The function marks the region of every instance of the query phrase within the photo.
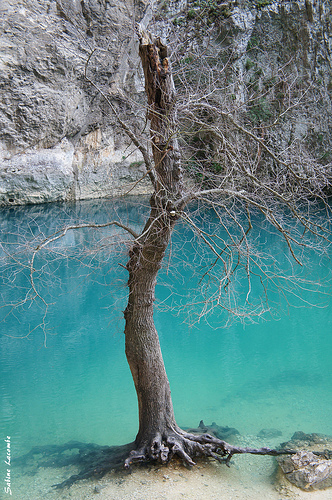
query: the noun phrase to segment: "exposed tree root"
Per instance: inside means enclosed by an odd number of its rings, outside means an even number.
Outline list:
[[[132,463],[145,461],[155,461],[164,464],[169,462],[174,456],[178,456],[186,466],[195,466],[194,458],[205,457],[210,457],[229,466],[232,456],[236,454],[245,454],[270,455],[275,456],[289,454],[294,454],[298,451],[286,449],[277,450],[264,447],[256,449],[256,448],[241,447],[232,445],[216,437],[206,433],[197,435],[192,433],[186,432],[179,428],[168,431],[164,436],[158,435],[134,449],[130,453],[124,464],[125,468],[129,468]]]
[[[235,446],[208,433],[198,434],[187,432],[177,427],[169,430],[164,435],[158,434],[149,438],[143,444],[132,443],[121,446],[110,447],[93,444],[88,444],[72,441],[62,445],[57,445],[34,447],[30,452],[23,456],[15,459],[15,464],[27,467],[40,467],[62,467],[74,465],[81,470],[62,482],[52,486],[58,489],[69,487],[77,481],[90,478],[100,478],[112,470],[129,469],[132,463],[155,463],[166,464],[174,457],[180,458],[185,465],[190,467],[195,465],[194,459],[202,457],[210,457],[229,466],[232,457],[237,454],[250,454],[275,456],[295,454],[300,450],[282,448],[277,450],[265,447],[259,448],[254,448]],[[318,455],[326,456],[326,452],[313,452]]]

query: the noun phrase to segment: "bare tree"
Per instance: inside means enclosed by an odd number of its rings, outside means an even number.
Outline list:
[[[153,191],[150,201],[150,214],[140,235],[117,220],[107,224],[116,225],[130,233],[132,241],[127,264],[129,296],[125,313],[125,350],[137,393],[139,412],[139,428],[135,442],[115,451],[115,455],[128,468],[132,462],[151,460],[166,464],[173,456],[178,456],[188,465],[194,465],[195,457],[204,456],[213,457],[228,464],[234,453],[271,454],[294,453],[290,450],[251,449],[234,446],[209,434],[198,434],[181,429],[176,423],[168,380],[153,317],[157,277],[170,241],[173,229],[180,219],[188,223],[213,258],[204,270],[201,280],[207,290],[201,315],[216,307],[223,308],[241,316],[246,306],[250,308],[251,280],[259,278],[266,298],[270,282],[281,290],[285,290],[285,279],[265,265],[262,257],[253,253],[249,235],[252,229],[251,210],[259,211],[274,229],[281,233],[295,262],[302,265],[302,251],[316,239],[320,244],[330,238],[330,210],[325,200],[325,189],[330,183],[325,168],[313,159],[302,155],[298,145],[280,152],[273,149],[273,136],[259,128],[244,125],[220,97],[218,80],[209,74],[209,87],[205,82],[193,91],[184,72],[177,72],[177,79],[181,79],[185,93],[177,100],[167,47],[163,42],[138,28],[140,44],[139,53],[144,73],[152,159],[139,134],[126,124],[113,102],[94,82],[90,81],[106,99],[122,128],[142,153]],[[192,201],[211,208],[224,236],[200,226],[185,209]],[[61,486],[72,484],[76,480],[96,474],[104,474],[117,460],[104,455],[96,464],[95,457],[81,474],[63,482]],[[248,280],[243,308],[234,306],[229,291],[239,269]],[[67,228],[42,241],[35,248],[30,265],[30,277],[34,296],[38,298],[38,292],[34,286],[34,257],[41,249],[64,234]],[[325,223],[316,215],[311,218],[312,208],[325,211]],[[186,162],[181,159],[181,148],[189,158]],[[267,170],[260,168],[263,160],[271,167]],[[184,179],[183,164],[187,167]],[[80,229],[83,224],[70,227]],[[302,165],[306,158],[306,169]]]
[[[251,228],[249,207],[256,206],[277,230],[281,232],[295,261],[300,265],[300,260],[293,247],[305,245],[304,239],[291,232],[287,219],[277,207],[283,206],[302,226],[304,230],[324,238],[328,233],[327,228],[305,216],[298,205],[300,194],[297,185],[300,180],[293,171],[292,165],[273,152],[265,142],[254,133],[236,122],[232,115],[222,109],[221,103],[212,102],[214,93],[205,87],[205,95],[195,97],[191,106],[184,104],[180,105],[182,117],[217,139],[224,150],[222,175],[211,172],[203,165],[202,170],[206,178],[204,182],[193,186],[191,190],[185,190],[178,141],[178,107],[175,102],[175,91],[166,47],[159,38],[153,39],[145,33],[140,33],[140,56],[144,70],[154,165],[152,178],[154,192],[151,198],[151,213],[143,231],[132,247],[127,268],[129,272],[129,299],[125,314],[126,353],[137,391],[139,406],[139,429],[134,448],[126,462],[126,466],[132,461],[149,459],[167,462],[174,454],[179,455],[189,466],[194,464],[193,458],[198,455],[217,456],[232,455],[235,449],[210,436],[195,436],[180,429],[175,422],[169,386],[163,362],[156,330],[153,321],[153,308],[156,279],[176,221],[181,217],[190,224],[215,256],[215,261],[208,273],[217,263],[222,265],[217,287],[220,296],[213,298],[220,305],[223,301],[223,292],[227,289],[238,266],[243,266],[250,284],[251,274],[257,271],[252,264],[247,236]],[[227,230],[224,220],[225,214],[230,213],[229,202],[235,199],[240,200],[248,214],[246,227],[232,214],[234,221],[239,227],[240,237],[230,235],[231,245],[226,245],[222,239],[199,228],[184,211],[187,204],[194,199],[210,204],[217,217],[221,227]],[[253,140],[275,163],[278,174],[262,181],[251,168],[251,158],[232,145],[221,129],[206,117],[217,116],[225,121],[227,127],[243,134]],[[317,164],[311,164],[312,177],[304,181],[303,191],[309,194],[317,187],[313,179],[324,174]],[[280,165],[289,176],[294,175],[295,179],[285,184],[279,183]],[[319,186],[326,185],[327,180],[323,179]],[[238,187],[237,181],[243,179]]]

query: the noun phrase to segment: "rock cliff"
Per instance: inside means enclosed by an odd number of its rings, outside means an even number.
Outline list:
[[[178,36],[189,33],[192,40],[197,36],[204,41],[204,31],[214,32],[216,43],[231,53],[235,99],[242,99],[248,79],[260,89],[272,78],[274,64],[288,65],[307,82],[314,101],[312,107],[303,106],[280,128],[285,143],[295,137],[301,138],[308,149],[326,164],[332,160],[331,117],[331,97],[332,87],[331,64],[332,37],[331,30],[331,6],[329,0],[273,1],[264,0],[220,2],[216,0],[171,0],[156,2],[143,0],[2,0],[0,7],[1,24],[0,33],[0,204],[7,205],[94,198],[127,193],[147,193],[150,188],[145,176],[141,154],[123,133],[103,97],[84,77],[87,72],[112,101],[118,112],[136,129],[136,115],[144,116],[144,91],[134,27],[138,21],[163,35]],[[251,111],[261,120],[267,111],[263,101]],[[121,98],[121,91],[130,101],[139,103],[128,107]]]

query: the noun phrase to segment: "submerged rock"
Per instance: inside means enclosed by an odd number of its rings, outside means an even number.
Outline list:
[[[214,422],[210,425],[205,425],[202,419],[199,424],[198,428],[187,429],[188,432],[197,433],[201,433],[199,434],[205,433],[214,435],[218,439],[227,441],[233,437],[240,434],[238,430],[234,428],[226,426],[220,426]]]
[[[211,426],[207,425],[204,424],[203,420],[201,420],[199,425],[199,429],[204,432],[211,433],[217,437],[217,438],[223,440],[227,440],[231,438],[229,437],[233,437],[240,434],[238,430],[234,428],[226,426],[220,426],[218,425],[214,422],[212,422]]]
[[[302,432],[296,432],[292,437],[290,441],[281,444],[281,448],[286,448],[299,450],[297,454],[278,457],[277,460],[283,475],[287,480],[296,486],[307,491],[323,489],[332,487],[332,437],[314,433],[312,434],[306,434]],[[323,453],[319,456],[312,451]]]
[[[280,430],[272,428],[263,428],[257,435],[258,437],[266,439],[267,438],[274,438],[278,437],[282,435],[282,433]]]

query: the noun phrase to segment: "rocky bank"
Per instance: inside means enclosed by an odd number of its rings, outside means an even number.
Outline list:
[[[120,128],[104,98],[85,78],[86,71],[113,103],[119,113],[133,128],[138,127],[137,117],[141,116],[144,124],[144,89],[134,25],[139,21],[144,26],[168,36],[190,34],[191,39],[207,30],[215,33],[215,43],[231,47],[233,80],[237,83],[236,99],[244,92],[243,80],[253,77],[259,86],[271,71],[274,62],[291,65],[295,72],[305,77],[309,87],[315,89],[313,108],[303,107],[282,124],[282,134],[285,142],[299,136],[306,148],[326,165],[332,160],[331,115],[332,75],[331,70],[332,32],[331,28],[332,8],[329,0],[273,1],[264,0],[214,1],[167,0],[156,2],[142,0],[2,0],[0,7],[0,204],[9,205],[95,198],[125,194],[147,193],[150,189],[141,155]],[[123,94],[133,103],[130,108],[120,99]],[[259,118],[265,110],[257,108]],[[204,23],[200,22],[204,8]]]

